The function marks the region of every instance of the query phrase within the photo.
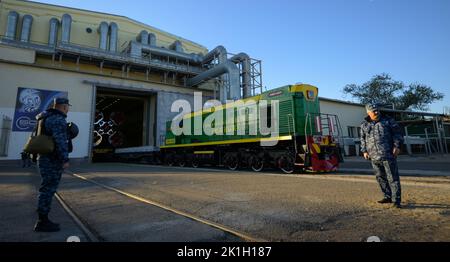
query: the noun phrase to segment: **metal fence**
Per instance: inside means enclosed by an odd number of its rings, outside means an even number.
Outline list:
[[[437,132],[432,132],[428,128],[424,128],[423,133],[409,134],[406,126],[405,128],[405,141],[404,141],[407,151],[409,155],[413,154],[412,146],[417,145],[421,145],[424,147],[426,155],[433,154],[448,154],[448,143],[450,142],[450,138],[445,133],[443,128],[438,128]]]

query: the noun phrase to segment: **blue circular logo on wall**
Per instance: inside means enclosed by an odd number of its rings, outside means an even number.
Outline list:
[[[19,117],[16,121],[16,127],[21,130],[26,130],[32,128],[34,128],[35,124],[36,124],[36,120],[30,118],[26,116],[21,116],[23,117]]]

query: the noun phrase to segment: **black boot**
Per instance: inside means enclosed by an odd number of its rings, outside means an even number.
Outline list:
[[[48,215],[39,214],[39,218],[34,228],[34,231],[39,232],[55,232],[60,231],[60,229],[59,224],[55,223],[54,223],[48,219]]]
[[[389,198],[384,198],[381,200],[377,201],[377,203],[383,204],[392,203],[392,200]]]

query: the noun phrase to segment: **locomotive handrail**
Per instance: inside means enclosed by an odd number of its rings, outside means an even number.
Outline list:
[[[291,113],[290,115],[292,119],[293,129],[293,138],[295,154],[294,158],[294,162],[295,162],[297,154],[298,154],[297,143],[296,131],[295,124],[295,120]],[[291,105],[291,109],[293,113],[295,112],[294,103],[292,100]],[[289,123],[289,119],[288,117],[288,121]]]
[[[309,144],[307,140],[307,134],[308,120],[310,120],[310,113],[307,113],[305,117],[305,126],[304,130],[305,128],[304,132],[305,131],[304,135],[305,135],[306,148],[305,152],[306,151],[305,153],[308,153],[310,148],[309,149]]]
[[[292,137],[290,126],[290,122],[289,117],[292,119],[293,129],[293,134],[294,132],[293,137],[295,153],[296,154],[298,153],[297,146],[296,136],[295,127],[295,121],[292,115],[293,114],[289,114],[287,115],[288,117],[288,127],[289,135]]]
[[[292,135],[291,132],[291,130],[289,118],[291,115],[291,114],[286,115],[288,116],[288,122],[287,120],[288,124],[288,130],[290,137]]]

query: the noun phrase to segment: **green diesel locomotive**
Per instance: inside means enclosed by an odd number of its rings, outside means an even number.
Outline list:
[[[341,160],[341,156],[339,143],[340,131],[339,121],[336,115],[321,114],[318,97],[318,88],[308,84],[298,84],[285,86],[265,92],[259,95],[204,109],[197,112],[186,114],[182,117],[168,122],[165,137],[165,144],[160,147],[163,163],[170,165],[188,166],[196,167],[204,165],[224,166],[232,170],[243,168],[250,168],[255,171],[260,171],[267,167],[279,168],[286,173],[292,173],[297,170],[316,172],[336,171]]]

